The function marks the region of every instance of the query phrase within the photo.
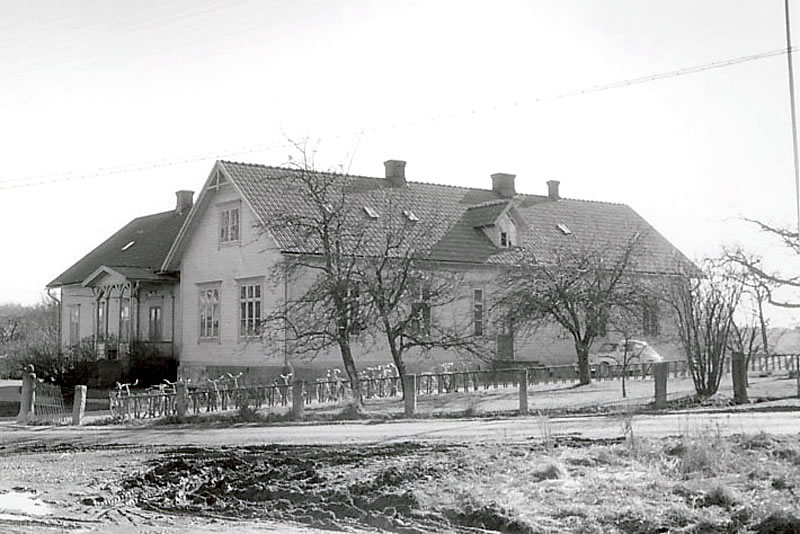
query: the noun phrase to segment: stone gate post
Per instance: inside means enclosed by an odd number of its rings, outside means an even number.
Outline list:
[[[36,376],[34,370],[34,366],[29,364],[25,368],[23,375],[23,384],[21,389],[20,410],[16,420],[19,422],[27,422],[33,420],[35,416],[35,394]]]
[[[188,388],[187,383],[182,380],[178,380],[176,384],[176,415],[179,422],[184,422],[188,413]]]
[[[655,409],[662,409],[666,407],[667,403],[667,386],[669,370],[669,362],[660,362],[654,364],[653,372],[655,388]]]
[[[528,415],[528,383],[529,373],[528,369],[522,369],[519,373],[519,411],[520,415]]]
[[[292,384],[292,418],[295,420],[302,420],[304,413],[305,398],[304,391],[305,382],[298,380],[294,380]]]
[[[73,404],[72,425],[78,426],[82,424],[82,420],[84,416],[87,397],[87,386],[83,385],[79,385],[75,387]]]

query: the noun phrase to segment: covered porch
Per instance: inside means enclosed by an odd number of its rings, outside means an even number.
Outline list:
[[[176,276],[158,274],[145,269],[133,267],[101,266],[83,281],[83,286],[91,289],[93,297],[93,347],[97,360],[118,360],[128,358],[135,352],[176,358],[175,337],[176,314],[178,309],[178,280]]]

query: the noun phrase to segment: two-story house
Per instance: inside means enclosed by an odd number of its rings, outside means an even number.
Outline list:
[[[217,161],[187,216],[185,193],[179,193],[179,205],[175,212],[137,219],[50,284],[62,287],[64,346],[72,344],[90,332],[100,343],[115,332],[118,351],[131,339],[167,342],[179,361],[181,376],[197,379],[242,371],[253,377],[276,375],[288,360],[296,367],[321,370],[342,365],[335,349],[311,361],[295,361],[290,349],[261,344],[258,326],[269,309],[301,292],[302,288],[272,278],[273,268],[288,254],[314,254],[313,249],[304,247],[290,226],[277,229],[273,223],[287,213],[309,209],[301,197],[300,170],[223,161]],[[546,195],[518,194],[514,174],[492,174],[485,189],[453,186],[405,180],[405,161],[389,160],[383,177],[331,175],[339,188],[364,209],[352,213],[364,218],[364,229],[386,217],[402,218],[405,222],[427,224],[432,230],[425,235],[429,258],[442,268],[458,269],[467,273],[468,312],[475,334],[491,339],[502,359],[535,360],[544,363],[569,363],[576,357],[572,343],[558,328],[544,328],[524,338],[492,323],[488,314],[497,270],[512,266],[520,246],[544,253],[555,248],[587,246],[602,241],[611,247],[624,246],[635,232],[642,232],[644,257],[637,267],[647,277],[681,276],[692,263],[627,205],[562,198],[556,181],[548,181]],[[659,345],[666,315],[655,307],[643,310],[641,336]],[[374,343],[355,345],[355,357],[359,367],[390,362],[388,349]],[[408,361],[411,370],[454,359],[451,354],[434,352],[421,361]],[[131,262],[130,252],[152,239],[151,254]],[[390,198],[393,209],[380,212],[388,204],[374,200]],[[105,344],[99,354],[113,357]]]

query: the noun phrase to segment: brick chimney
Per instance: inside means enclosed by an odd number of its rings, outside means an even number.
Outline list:
[[[181,214],[190,210],[193,204],[193,196],[194,192],[189,190],[180,190],[176,192],[177,201],[176,202],[176,213]]]
[[[516,195],[515,184],[515,174],[499,173],[491,174],[492,182],[492,190],[496,193],[505,198],[512,198]]]
[[[384,162],[385,168],[385,177],[390,183],[392,187],[401,187],[406,185],[405,170],[406,162],[401,160],[388,160]]]
[[[551,180],[547,181],[548,191],[548,195],[550,199],[555,200],[560,200],[559,187],[560,182],[556,180]]]

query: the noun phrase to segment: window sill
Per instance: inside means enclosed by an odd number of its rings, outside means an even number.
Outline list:
[[[228,241],[222,242],[221,240],[218,244],[218,249],[233,247],[240,247],[241,245],[241,240],[236,240],[234,241]]]
[[[213,343],[220,343],[220,338],[218,337],[208,337],[204,338],[202,337],[198,339],[198,343],[200,344]]]

